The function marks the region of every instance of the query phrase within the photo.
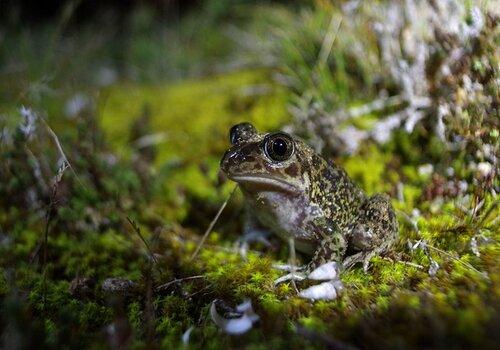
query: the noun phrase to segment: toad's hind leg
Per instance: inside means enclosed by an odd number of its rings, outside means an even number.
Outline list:
[[[393,209],[389,197],[383,194],[378,194],[369,198],[362,204],[357,220],[349,229],[347,235],[349,250],[355,253],[346,257],[343,262],[343,266],[346,270],[361,261],[366,272],[370,260],[373,256],[385,253],[396,240],[398,232],[398,223]]]

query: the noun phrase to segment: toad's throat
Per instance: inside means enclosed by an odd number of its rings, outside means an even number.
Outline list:
[[[239,175],[235,175],[229,176],[230,179],[236,182],[245,190],[251,192],[274,191],[272,192],[280,191],[278,192],[296,193],[301,192],[297,186],[283,180],[269,177],[265,175],[247,174],[241,174]]]

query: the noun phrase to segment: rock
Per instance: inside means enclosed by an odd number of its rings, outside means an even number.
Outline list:
[[[70,283],[69,289],[69,293],[75,298],[80,299],[84,299],[93,296],[94,288],[96,283],[94,279],[85,277],[75,277]]]
[[[315,280],[333,280],[338,278],[338,274],[339,268],[337,263],[335,262],[329,262],[327,263],[322,265],[318,267],[310,273],[307,277],[308,279]]]
[[[132,295],[135,291],[136,287],[136,283],[130,280],[122,278],[107,278],[102,284],[102,290],[107,294],[114,296],[118,296],[127,297]]]
[[[343,283],[339,280],[334,281],[330,281],[322,283],[321,284],[312,286],[300,292],[299,295],[300,297],[312,300],[333,300],[337,298],[343,289]]]
[[[253,311],[252,305],[250,300],[246,300],[235,308],[228,306],[224,301],[216,299],[212,303],[210,310],[211,317],[215,324],[226,333],[232,335],[240,335],[245,333],[253,327],[253,324],[259,320],[259,316]]]

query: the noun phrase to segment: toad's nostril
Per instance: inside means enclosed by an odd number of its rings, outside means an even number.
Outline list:
[[[235,150],[230,150],[232,149],[228,150],[227,150],[221,160],[220,165],[221,169],[225,172],[227,172],[227,171],[230,166],[235,164],[236,160],[238,157],[238,152]]]

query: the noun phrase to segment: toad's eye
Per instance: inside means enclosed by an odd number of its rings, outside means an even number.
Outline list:
[[[290,158],[294,151],[294,143],[290,136],[285,133],[280,132],[266,136],[263,143],[264,150],[268,158],[274,161],[284,161]]]

